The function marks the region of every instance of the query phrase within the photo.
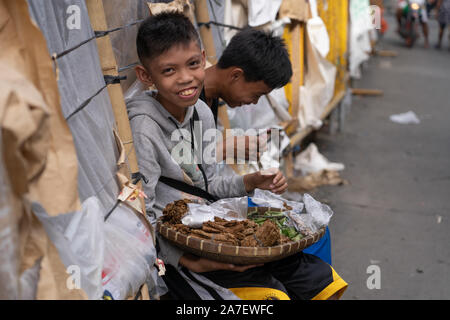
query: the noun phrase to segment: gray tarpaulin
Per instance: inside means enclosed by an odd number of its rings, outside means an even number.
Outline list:
[[[114,119],[107,89],[102,89],[97,96],[93,97],[97,92],[105,86],[97,50],[95,39],[82,45],[75,50],[57,59],[58,75],[58,85],[61,98],[61,104],[63,113],[66,118],[90,98],[94,97],[83,109],[72,116],[68,121],[74,140],[79,164],[78,179],[78,188],[81,202],[94,195],[99,198],[105,210],[109,210],[114,204],[119,191],[115,178],[117,153],[117,149],[113,135]],[[76,46],[94,35],[90,22],[85,2],[80,0],[29,0],[29,9],[32,17],[37,23],[46,38],[49,52],[58,54]],[[80,8],[80,17],[81,21],[79,29],[68,29],[67,20],[70,16],[67,12],[68,6],[75,5]]]
[[[0,299],[19,299],[20,295],[19,282],[19,250],[18,246],[19,238],[18,227],[16,219],[16,216],[10,203],[11,195],[10,185],[8,181],[8,177],[5,171],[3,161],[0,161],[0,181],[3,181],[0,185],[0,257],[2,257],[2,262],[0,265]],[[2,132],[0,129],[0,150],[3,150],[2,141]]]
[[[121,82],[122,89],[125,92],[136,79],[134,68],[132,67],[138,60],[136,49],[136,35],[139,27],[139,23],[109,34],[118,67],[121,76],[127,76],[127,79]],[[124,26],[144,19],[149,16],[149,11],[147,2],[155,2],[157,1],[135,0],[105,0],[103,4],[107,21],[108,29],[112,29]]]
[[[126,206],[118,206],[111,218],[105,224],[103,218],[115,205],[119,191],[116,175],[119,154],[113,132],[115,121],[108,92],[103,75],[96,40],[91,25],[85,2],[81,0],[28,0],[31,15],[43,33],[50,53],[55,57],[62,111],[70,128],[74,140],[78,161],[78,190],[83,207],[80,211],[57,218],[49,217],[44,208],[40,207],[38,203],[33,203],[33,210],[37,214],[47,233],[57,248],[60,256],[66,267],[79,267],[81,274],[80,285],[90,299],[101,299],[106,289],[114,299],[123,299],[135,294],[141,285],[151,276],[156,279],[157,271],[153,265],[156,258],[156,251],[150,234],[132,210]],[[78,28],[66,23],[75,12],[67,9],[72,6],[78,8],[80,21]],[[155,280],[149,284],[149,288],[154,291]],[[121,232],[125,232],[123,236],[127,241],[117,236]],[[145,246],[143,238],[139,233],[145,234]],[[121,15],[117,15],[117,19],[121,20]],[[130,267],[139,268],[133,271]],[[112,27],[121,27],[121,24]]]

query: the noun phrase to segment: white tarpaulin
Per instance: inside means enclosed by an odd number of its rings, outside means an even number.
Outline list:
[[[306,69],[305,82],[304,86],[300,86],[300,110],[298,115],[302,128],[311,125],[316,128],[322,126],[321,116],[327,105],[333,97],[336,74],[336,67],[325,58],[330,50],[330,41],[326,27],[322,19],[318,16],[316,2],[315,0],[311,0],[310,3],[312,18],[307,21],[306,28],[307,30],[305,39],[306,43],[307,51],[306,55],[308,56]]]
[[[369,8],[370,5],[369,0],[350,0],[350,47],[349,62],[350,76],[358,79],[361,77],[360,66],[361,63],[369,59],[369,55],[371,48],[369,30],[373,29],[370,23],[372,21]]]

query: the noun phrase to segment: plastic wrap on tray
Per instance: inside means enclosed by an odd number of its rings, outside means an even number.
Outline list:
[[[254,247],[268,247],[298,241],[306,237],[310,237],[317,233],[328,224],[330,218],[333,213],[329,207],[317,201],[306,193],[303,198],[306,203],[290,201],[270,192],[257,189],[252,200],[257,203],[259,207],[248,207],[248,197],[222,199],[210,205],[193,203],[185,200],[180,200],[170,204],[164,209],[163,222],[172,227],[177,231],[189,236],[237,246]],[[276,233],[276,237],[269,236]]]

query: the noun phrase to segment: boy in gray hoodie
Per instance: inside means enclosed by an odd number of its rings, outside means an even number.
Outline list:
[[[258,172],[246,175],[220,176],[216,175],[214,147],[215,149],[215,125],[213,115],[210,109],[205,103],[198,99],[202,89],[205,75],[205,53],[202,49],[198,35],[190,20],[178,13],[163,13],[147,18],[139,28],[137,39],[137,50],[142,65],[136,67],[136,73],[139,80],[149,87],[154,85],[158,91],[147,91],[127,102],[128,111],[140,173],[149,180],[142,188],[148,197],[146,201],[146,212],[153,225],[167,204],[180,199],[197,197],[170,186],[167,180],[178,180],[205,191],[217,199],[249,195],[257,188],[280,194],[287,189],[286,179],[278,169],[268,173]],[[237,297],[229,292],[225,292],[219,287],[232,288],[240,284],[223,282],[224,278],[233,279],[235,274],[247,275],[249,279],[257,279],[252,270],[259,270],[263,266],[248,265],[242,266],[217,262],[185,253],[166,242],[162,237],[158,237],[159,254],[166,264],[192,279],[216,288],[226,298]],[[281,283],[271,286],[282,292],[288,292]],[[330,283],[326,282],[324,287],[315,287],[312,293],[318,294]],[[267,277],[259,277],[259,286],[267,284]],[[198,298],[205,298],[201,290],[194,290]],[[309,272],[310,268],[297,268],[305,271]],[[328,276],[333,281],[331,269]],[[265,276],[272,276],[264,270]],[[188,295],[182,298],[194,298]]]

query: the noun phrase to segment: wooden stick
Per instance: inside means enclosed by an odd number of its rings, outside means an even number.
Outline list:
[[[328,116],[338,105],[344,97],[345,95],[345,90],[335,94],[335,95],[326,107],[324,111],[321,116],[321,120],[323,120],[328,117]],[[307,126],[309,127],[304,128],[299,132],[291,137],[290,141],[290,145],[293,147],[297,145],[307,136],[314,130],[311,126]]]
[[[374,89],[356,88],[351,88],[351,91],[353,95],[367,95],[376,96],[383,95],[383,91],[378,89]]]
[[[375,54],[379,56],[388,57],[396,57],[398,56],[398,52],[397,51],[385,50],[375,50]]]

